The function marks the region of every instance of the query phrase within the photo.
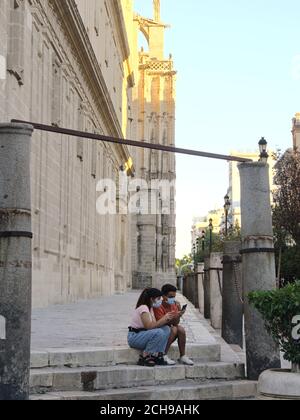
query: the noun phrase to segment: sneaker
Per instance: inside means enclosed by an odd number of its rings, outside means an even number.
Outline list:
[[[166,354],[164,357],[164,361],[168,364],[166,365],[172,366],[176,365],[176,362],[168,357]]]
[[[167,362],[165,361],[164,356],[162,353],[159,353],[157,357],[153,360],[155,360],[155,364],[159,366],[167,366]]]
[[[182,364],[192,366],[194,365],[194,362],[186,356],[184,356],[180,358],[179,361]]]

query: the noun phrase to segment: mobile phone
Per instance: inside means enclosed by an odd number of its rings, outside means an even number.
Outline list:
[[[183,312],[185,312],[187,308],[188,305],[187,304],[183,306],[181,310]]]

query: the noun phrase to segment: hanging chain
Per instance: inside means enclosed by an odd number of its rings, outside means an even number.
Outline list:
[[[223,291],[221,283],[220,272],[221,271],[222,271],[221,269],[217,269],[218,281],[220,292],[220,293],[223,298]]]
[[[239,282],[237,277],[237,273],[238,269],[240,272],[240,265],[237,261],[233,260],[232,262],[233,264],[234,278],[236,290],[238,298],[242,304],[244,304],[244,300],[242,296],[243,296],[242,292],[240,288]]]

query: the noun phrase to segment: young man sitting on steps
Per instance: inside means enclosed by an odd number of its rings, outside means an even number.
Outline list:
[[[169,325],[171,328],[171,334],[169,338],[165,353],[164,359],[168,365],[174,365],[177,363],[170,359],[167,354],[172,344],[178,339],[178,344],[180,353],[180,357],[179,362],[183,364],[193,366],[194,362],[186,356],[186,333],[184,328],[179,325],[182,316],[184,315],[185,311],[182,311],[179,302],[176,302],[176,298],[177,288],[172,285],[168,284],[162,287],[163,301],[162,305],[158,308],[154,308],[154,313],[157,321],[166,316],[166,314],[171,313],[175,315],[175,316]]]

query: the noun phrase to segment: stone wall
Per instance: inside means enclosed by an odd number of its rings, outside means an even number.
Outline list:
[[[151,58],[138,53],[138,33],[141,28],[134,14],[132,0],[0,0],[0,122],[18,119],[119,137],[158,142],[162,144],[174,145],[175,127],[175,73],[172,68],[172,61],[160,57],[157,62],[158,68],[149,67]],[[101,191],[96,192],[99,179],[108,178],[118,182],[119,168],[132,156],[137,177],[175,180],[175,157],[162,152],[152,153],[139,149],[48,133],[36,130],[33,136],[31,153],[33,248],[33,306],[38,307],[68,302],[126,291],[134,282],[137,287],[142,287],[152,281],[152,285],[161,283],[159,272],[163,272],[163,278],[175,278],[175,196],[171,200],[172,213],[165,222],[162,215],[138,220],[138,215],[99,215],[96,210],[96,201]],[[151,44],[160,51],[164,26],[157,24],[158,31],[151,30]],[[138,281],[139,273],[149,279],[145,282]],[[146,232],[141,243],[138,235],[140,230]],[[146,70],[141,60],[148,62]],[[159,129],[150,129],[158,123]]]
[[[122,137],[122,122],[124,64],[129,54],[126,31],[122,32],[117,24],[122,18],[120,2],[82,0],[68,2],[54,1],[1,0],[0,15],[0,27],[5,35],[0,37],[1,49],[0,53],[7,61],[6,81],[1,81],[0,102],[1,122],[15,118]],[[130,231],[129,216],[99,216],[96,211],[96,186],[99,179],[108,177],[116,180],[119,167],[126,162],[130,155],[127,147],[120,147],[37,131],[33,135],[31,163],[33,216],[33,306],[45,306],[52,303],[60,303],[124,291],[130,283]]]

